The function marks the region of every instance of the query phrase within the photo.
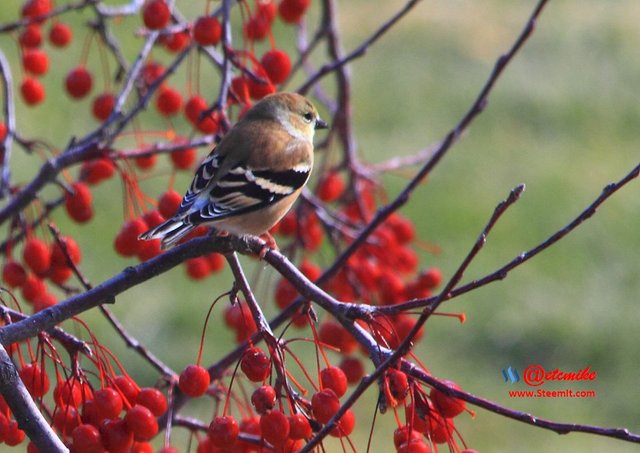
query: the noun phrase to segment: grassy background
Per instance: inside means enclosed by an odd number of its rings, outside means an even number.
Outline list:
[[[421,238],[442,247],[440,255],[423,254],[423,266],[438,265],[448,276],[458,266],[496,205],[516,183],[528,184],[523,198],[502,218],[465,280],[484,275],[539,242],[568,222],[600,193],[601,187],[625,175],[638,161],[640,61],[638,55],[640,4],[634,1],[569,0],[549,3],[531,39],[500,80],[486,109],[402,211],[414,220]],[[465,312],[468,320],[463,326],[447,318],[433,318],[417,354],[435,376],[455,380],[468,391],[513,408],[560,421],[628,428],[640,432],[637,374],[640,357],[636,334],[640,319],[636,305],[640,291],[638,258],[640,206],[636,181],[615,196],[590,220],[565,240],[512,273],[507,279],[446,304],[444,310]],[[497,57],[508,49],[523,26],[535,2],[523,0],[436,0],[423,2],[352,66],[354,126],[362,158],[373,162],[412,153],[440,140],[466,111],[489,74]],[[201,323],[209,302],[228,286],[228,274],[197,285],[187,280],[180,268],[149,284],[143,285],[119,297],[114,309],[134,334],[177,370],[195,359]],[[618,441],[579,434],[560,436],[479,410],[475,418],[463,414],[456,423],[470,447],[483,451],[632,451],[630,446]],[[122,220],[122,196],[111,186],[100,187],[95,194],[101,211],[93,223],[81,230],[56,215],[63,231],[79,231],[85,256],[84,269],[96,284],[132,263],[116,257],[110,243]],[[53,62],[47,101],[40,109],[17,108],[20,128],[63,147],[70,134],[82,134],[92,126],[86,101],[70,106],[60,88],[63,76],[72,64]],[[505,385],[500,370],[509,365],[521,370],[534,362],[551,369],[576,370],[589,365],[599,376],[593,384],[575,384],[569,388],[597,390],[596,399],[517,400],[508,398],[507,390],[524,388],[524,384]],[[338,3],[345,51],[353,49],[404,2],[352,0]],[[139,380],[151,383],[155,374],[126,352],[94,313],[82,317],[96,323],[96,330]],[[205,363],[227,351],[231,336],[220,325],[217,309],[205,349]],[[373,451],[389,450],[394,419],[390,413],[378,419]],[[353,443],[365,446],[375,394],[371,391],[359,409],[359,429]],[[16,174],[25,179],[35,170],[29,160],[16,151]],[[390,194],[398,193],[407,179],[394,174],[384,177]],[[17,1],[10,0],[0,13],[3,23],[15,15]],[[58,59],[78,60],[80,45],[65,53],[54,51]],[[10,40],[2,38],[1,47],[13,60],[16,53]],[[268,294],[268,278],[262,280],[258,290]],[[281,30],[280,41],[292,39],[291,31]],[[125,20],[121,31],[129,33],[134,25]],[[70,20],[81,22],[84,17],[71,14]],[[140,43],[131,39],[131,53]],[[186,185],[187,174],[176,183]]]

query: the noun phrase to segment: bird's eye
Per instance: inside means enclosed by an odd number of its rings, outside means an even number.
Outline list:
[[[304,114],[303,117],[306,122],[311,123],[314,119],[314,115],[310,112],[308,112]]]

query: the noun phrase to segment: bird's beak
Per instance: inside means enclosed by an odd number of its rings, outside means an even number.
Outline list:
[[[327,122],[318,117],[319,118],[316,118],[314,129],[316,130],[321,129],[325,129],[329,128],[329,126]]]

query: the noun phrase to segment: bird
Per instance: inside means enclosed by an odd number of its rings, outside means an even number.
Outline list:
[[[291,92],[281,92],[266,96],[252,106],[245,114],[223,137],[219,143],[201,163],[174,216],[139,236],[143,240],[160,239],[161,248],[165,249],[174,245],[199,225],[213,226],[220,235],[233,234],[237,236],[266,236],[268,244],[275,243],[268,232],[289,210],[298,197],[309,179],[313,165],[314,131],[330,127],[321,118],[315,106],[304,96]]]

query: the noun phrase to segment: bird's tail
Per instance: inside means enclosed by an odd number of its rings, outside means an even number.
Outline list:
[[[194,224],[186,223],[184,219],[171,218],[144,233],[139,236],[139,239],[144,240],[161,239],[161,248],[165,249],[174,245],[192,230],[196,227]]]

